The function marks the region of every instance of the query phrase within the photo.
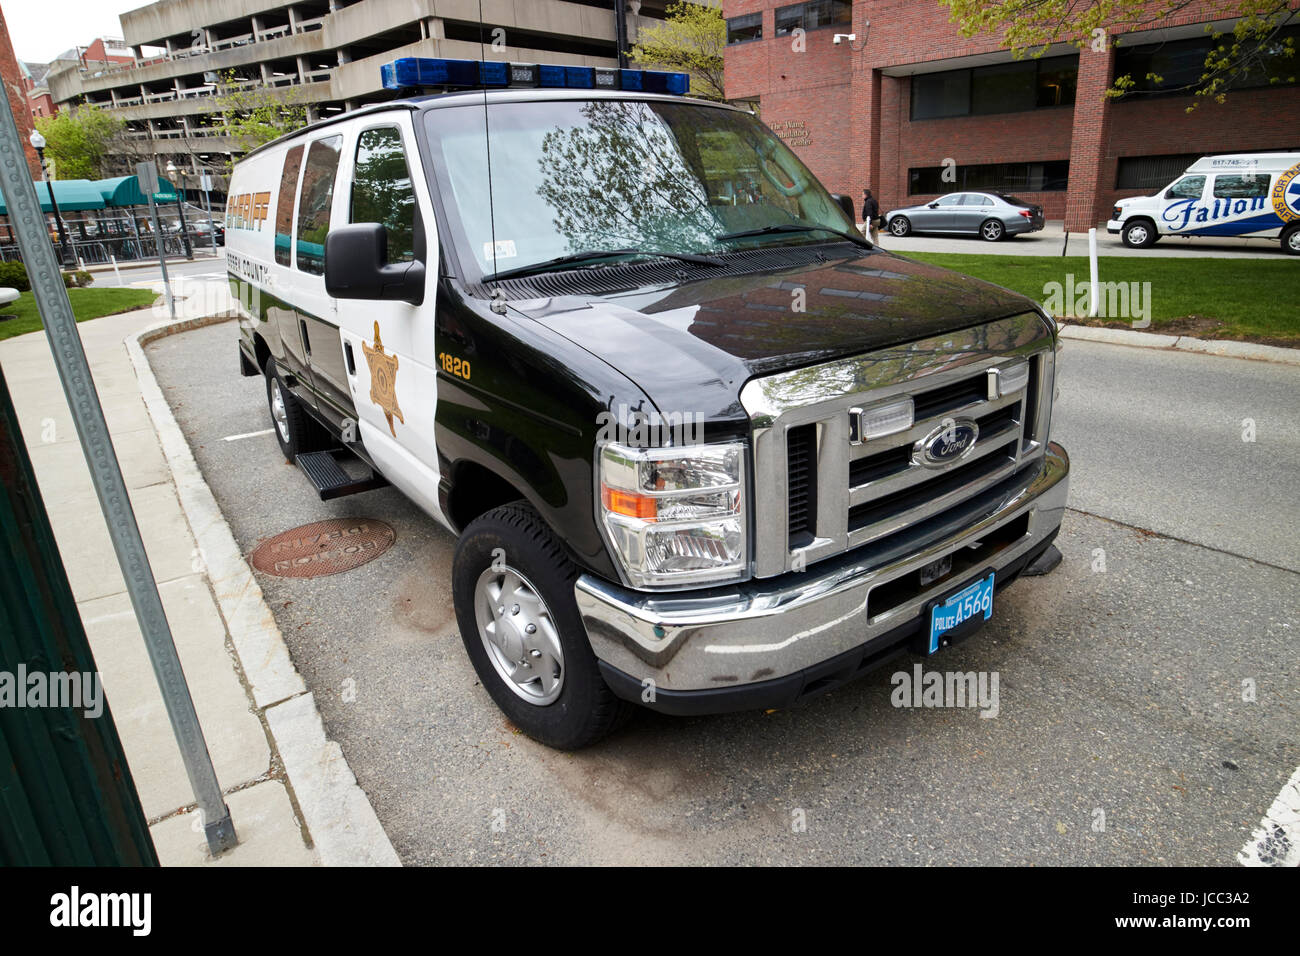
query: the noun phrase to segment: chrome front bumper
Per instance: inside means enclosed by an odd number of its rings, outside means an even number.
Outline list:
[[[1004,491],[988,508],[950,534],[906,555],[881,556],[870,545],[809,571],[789,573],[728,588],[660,595],[633,591],[586,574],[575,582],[575,598],[593,650],[609,680],[612,671],[624,683],[680,694],[738,689],[797,675],[920,620],[928,602],[947,593],[985,568],[1021,570],[1027,556],[1044,547],[1058,530],[1065,511],[1069,465],[1065,450],[1052,442],[1046,450],[1041,468],[1024,484]],[[954,573],[929,587],[909,589],[903,579],[941,558],[980,546],[990,553],[971,551],[973,563],[954,559]],[[872,602],[872,593],[893,581],[887,600]]]

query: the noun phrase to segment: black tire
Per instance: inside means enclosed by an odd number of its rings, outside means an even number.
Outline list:
[[[574,750],[593,744],[620,726],[632,712],[632,705],[616,697],[604,682],[582,623],[572,589],[579,571],[559,541],[531,507],[521,501],[493,509],[471,522],[459,538],[453,561],[452,580],[455,611],[464,646],[480,681],[502,712],[524,733],[544,744],[562,750]],[[480,581],[494,566],[517,572],[542,600],[562,649],[561,676],[558,697],[544,704],[531,702],[511,687],[490,658],[476,608]]]
[[[980,227],[980,237],[987,241],[994,242],[1001,241],[1006,235],[1006,228],[1003,222],[995,218],[991,218],[984,221]]]
[[[1123,244],[1131,248],[1146,248],[1152,246],[1158,240],[1159,235],[1153,222],[1147,219],[1139,218],[1128,221],[1122,228],[1121,237]]]
[[[1297,224],[1284,231],[1281,237],[1281,246],[1284,253],[1291,255],[1300,255],[1300,224]]]
[[[329,447],[330,441],[328,433],[301,405],[285,384],[273,359],[268,359],[264,371],[266,382],[268,406],[276,439],[286,460],[293,464],[297,455]],[[278,421],[275,405],[277,391],[283,402],[284,422]]]
[[[889,221],[888,228],[890,233],[897,237],[907,237],[912,231],[912,226],[909,219],[904,216],[895,216]]]

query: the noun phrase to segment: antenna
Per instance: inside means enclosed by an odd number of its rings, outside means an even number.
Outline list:
[[[497,258],[497,244],[495,234],[495,208],[493,192],[489,114],[487,97],[488,93],[486,87],[483,91],[483,99],[488,188],[489,192],[489,216],[492,258],[492,273],[500,272]],[[480,58],[486,61],[483,12],[482,0],[478,0],[480,18],[479,22]],[[499,314],[504,312],[504,306],[494,295],[492,309]]]

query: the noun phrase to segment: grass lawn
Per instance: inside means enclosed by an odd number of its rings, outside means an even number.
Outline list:
[[[1137,283],[1152,324],[1147,331],[1186,334],[1204,338],[1235,339],[1295,347],[1300,345],[1300,262],[1294,259],[1132,258],[1105,256],[1099,258],[1099,278],[1102,284],[1111,283]],[[1067,274],[1073,274],[1075,287],[1089,280],[1089,265],[1087,257],[1024,256],[917,253],[908,256],[1002,285],[1044,304],[1055,290],[1048,283],[1067,286]],[[1084,324],[1129,328],[1142,313],[1130,307],[1128,315],[1107,318],[1069,320]],[[1055,314],[1068,317],[1064,307]]]
[[[72,288],[67,291],[76,319],[80,322],[126,311],[154,303],[156,296],[151,290],[116,288]],[[0,306],[0,315],[13,315],[17,317],[0,321],[0,340],[42,329],[43,325],[32,292],[25,292],[14,302],[6,306]]]

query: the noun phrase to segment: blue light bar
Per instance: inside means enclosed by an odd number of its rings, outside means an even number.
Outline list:
[[[690,74],[681,73],[541,64],[508,63],[503,61],[479,61],[418,57],[402,57],[380,66],[383,88],[397,91],[431,87],[491,88],[522,87],[616,90],[684,95],[689,92]]]

